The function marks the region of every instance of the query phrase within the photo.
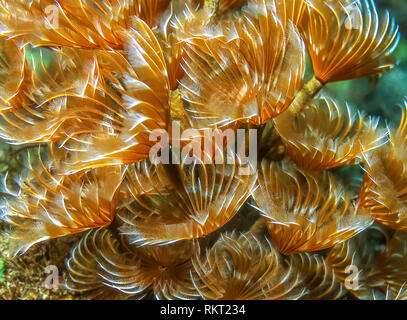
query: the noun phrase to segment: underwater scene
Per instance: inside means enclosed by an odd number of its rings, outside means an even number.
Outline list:
[[[407,294],[407,0],[0,0],[0,300],[406,300]]]

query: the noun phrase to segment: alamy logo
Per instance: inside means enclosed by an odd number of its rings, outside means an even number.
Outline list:
[[[45,21],[47,30],[48,29],[57,29],[59,26],[59,10],[58,6],[54,5],[48,5],[45,9],[44,13],[45,13],[46,20]]]
[[[349,274],[348,278],[347,276],[344,282],[344,285],[347,290],[358,290],[359,286],[359,270],[357,266],[353,265],[348,265],[345,269],[345,273]]]
[[[50,265],[45,268],[45,273],[48,274],[50,274],[46,277],[45,282],[45,287],[50,290],[53,289],[53,290],[57,290],[59,286],[59,271],[56,265]]]

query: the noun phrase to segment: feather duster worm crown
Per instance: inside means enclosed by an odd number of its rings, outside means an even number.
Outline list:
[[[407,119],[404,105],[399,129],[382,127],[378,118],[370,117],[353,106],[321,92],[327,83],[374,75],[390,70],[397,64],[393,54],[400,37],[396,23],[389,14],[379,15],[373,0],[123,0],[119,1],[89,0],[0,0],[0,139],[27,152],[26,168],[4,173],[0,216],[7,226],[7,233],[13,254],[28,254],[47,240],[76,235],[79,239],[66,262],[65,287],[83,298],[104,299],[307,299],[379,298],[406,299],[407,266],[403,261],[407,240],[406,180]],[[256,158],[249,161],[251,172],[245,171],[245,152],[252,149],[245,144],[236,149],[216,145],[207,149],[198,144],[209,130],[228,131],[234,140],[252,141],[250,132],[256,132]],[[157,145],[166,143],[168,153],[187,146],[191,150],[169,164],[156,161],[164,153],[152,155]],[[340,172],[358,165],[364,169],[362,185],[348,184]],[[348,286],[346,275],[349,265],[358,267],[360,286]],[[374,233],[382,240],[380,251],[365,245]],[[314,75],[310,81],[305,81],[307,54],[311,59]],[[167,142],[150,139],[158,132],[168,132]],[[179,137],[172,133],[175,126],[192,134]],[[220,158],[210,152],[225,151]]]

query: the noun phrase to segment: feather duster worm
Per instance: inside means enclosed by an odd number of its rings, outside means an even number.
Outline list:
[[[165,187],[161,187],[134,199],[119,214],[119,218],[125,223],[121,228],[121,232],[128,236],[131,243],[151,244],[162,244],[169,243],[183,239],[192,239],[205,236],[220,228],[232,218],[250,195],[257,175],[243,175],[239,173],[240,166],[236,164],[204,164],[197,160],[188,161],[184,159],[181,164],[166,166],[158,165],[152,170],[157,170],[157,176]],[[169,186],[167,181],[172,182]]]
[[[77,52],[73,50],[55,49],[51,51],[47,49],[41,49],[38,53],[36,50],[36,61],[31,61],[31,69],[28,73],[24,91],[29,103],[21,107],[14,105],[5,112],[0,112],[0,134],[3,139],[16,144],[57,141],[65,140],[78,134],[83,134],[93,132],[100,126],[109,119],[108,113],[119,113],[119,108],[108,101],[109,92],[104,84],[97,57],[85,51]]]
[[[389,287],[388,288],[386,292],[385,299],[386,300],[407,300],[407,291],[406,284],[397,289],[393,289]]]
[[[195,41],[186,48],[187,57],[184,62],[186,77],[182,82],[182,98],[190,104],[187,109],[193,117],[207,118],[207,125],[225,125],[236,121],[262,124],[285,111],[294,99],[295,95],[302,85],[305,62],[305,48],[297,31],[290,21],[281,21],[270,6],[263,1],[259,0],[256,6],[256,10],[244,11],[243,15],[238,21],[227,24],[223,27],[223,34],[199,41]]]
[[[197,294],[190,275],[193,269],[191,258],[195,253],[195,242],[181,242],[165,246],[147,246],[141,247],[129,246],[124,242],[117,241],[108,230],[98,229],[88,232],[73,251],[71,257],[67,263],[70,277],[66,285],[75,291],[88,291],[98,298],[103,298],[113,290],[117,291],[128,298],[139,298],[152,292],[157,299],[194,298]]]
[[[2,138],[18,143],[27,143],[57,141],[68,150],[72,152],[66,166],[66,173],[73,173],[85,169],[102,166],[136,162],[147,158],[153,142],[149,141],[149,134],[156,129],[166,129],[168,124],[169,110],[169,83],[165,60],[159,43],[152,31],[141,19],[134,18],[133,30],[121,36],[129,51],[125,58],[119,53],[98,52],[61,49],[55,49],[57,56],[51,69],[55,68],[55,74],[50,74],[41,57],[38,69],[33,68],[31,92],[32,107],[26,107],[21,110],[14,108],[9,112],[1,114],[0,133]],[[78,79],[78,74],[84,77]]]
[[[267,223],[267,228],[279,251],[284,254],[291,254],[321,250],[332,246],[339,242],[345,241],[365,229],[374,221],[365,211],[352,201],[352,194],[348,194],[329,172],[314,174],[305,172],[286,162],[279,164],[263,160],[258,178],[257,186],[253,192],[254,198]]]
[[[122,47],[120,39],[113,30],[112,19],[113,7],[105,2],[80,0],[59,2],[52,0],[30,1],[18,0],[11,3],[8,1],[2,1],[1,6],[2,35],[9,37],[18,37],[26,43],[31,43],[37,46],[71,46],[83,48],[118,48]]]
[[[183,41],[176,35],[177,27],[175,26],[176,22],[185,10],[184,6],[181,6],[181,1],[173,1],[170,3],[169,12],[164,13],[162,20],[156,33],[161,45],[166,62],[169,77],[170,89],[175,90],[178,86],[178,82],[184,75],[181,65],[181,61],[183,57]],[[187,3],[187,8],[189,8]]]
[[[368,285],[368,280],[371,266],[374,264],[377,253],[373,255],[374,251],[371,245],[366,245],[370,231],[370,228],[368,230],[347,241],[335,245],[330,251],[326,259],[327,262],[334,271],[338,279],[345,285],[346,279],[348,282],[347,288],[352,294],[360,299],[372,299],[377,294],[373,288]],[[379,228],[378,232],[384,232],[384,229]]]
[[[390,69],[395,63],[390,54],[398,43],[398,28],[386,15],[380,21],[372,0],[351,1],[305,0],[170,0],[62,0],[12,1],[0,0],[0,65],[5,70],[0,75],[0,139],[15,144],[41,145],[51,151],[49,159],[41,156],[12,184],[8,183],[14,172],[6,174],[1,217],[9,222],[16,252],[24,252],[31,246],[43,240],[86,231],[67,263],[69,274],[67,287],[90,298],[239,299],[340,299],[347,289],[358,298],[405,298],[405,269],[400,257],[404,252],[404,237],[400,230],[393,236],[385,234],[387,249],[371,258],[352,244],[359,245],[358,234],[373,222],[373,218],[394,227],[402,228],[404,221],[404,184],[405,124],[390,136],[390,146],[382,146],[386,132],[377,129],[377,121],[340,107],[327,97],[322,103],[312,100],[325,83],[374,74]],[[208,130],[230,128],[234,137],[237,129],[261,128],[259,154],[263,159],[260,172],[248,175],[242,159],[213,159],[211,164],[197,159],[201,151],[183,154],[171,164],[157,163],[150,154],[156,144],[150,136],[174,128],[170,120],[180,120],[180,129],[194,129],[198,139]],[[328,172],[312,172],[356,163],[361,158],[365,163],[365,179],[358,199]],[[345,264],[360,262],[362,291],[347,288]],[[311,57],[316,77],[303,86],[306,49]],[[254,196],[263,217],[241,210],[250,195]],[[192,140],[169,137],[171,153]],[[239,228],[253,232],[237,236]],[[332,247],[330,253],[311,253]],[[361,24],[353,28],[353,17]]]
[[[359,235],[345,242],[336,245],[330,252],[326,259],[327,263],[331,266],[342,283],[348,281],[347,289],[354,295],[361,299],[376,299],[385,294],[387,299],[394,298],[402,299],[405,296],[404,289],[407,278],[407,267],[404,257],[407,246],[407,233],[400,231],[396,231],[392,236],[390,231],[382,226],[378,225]],[[372,231],[381,234],[385,240],[384,245],[379,246],[371,239]],[[349,282],[352,271],[355,277]]]
[[[339,281],[335,274],[334,270],[327,263],[322,255],[306,253],[301,253],[303,254],[291,255],[290,258],[298,273],[304,277],[304,287],[308,288],[308,293],[301,299],[312,300],[335,300],[339,299],[346,294],[346,290]]]
[[[301,32],[304,28],[308,18],[308,4],[309,0],[293,0],[289,1],[285,0],[273,0],[269,2],[274,9],[277,14],[281,17],[282,21],[286,21],[290,20],[295,24]],[[253,3],[256,3],[256,0],[249,0]]]
[[[396,61],[391,55],[398,43],[400,35],[395,21],[390,19],[388,11],[380,20],[373,0],[349,1],[335,1],[313,0],[309,2],[307,24],[302,33],[313,65],[315,77],[323,83],[346,80],[372,75],[388,70],[394,66]]]
[[[0,7],[2,30],[1,34],[11,38],[18,38],[26,43],[30,43],[36,46],[67,46],[79,48],[108,49],[123,49],[123,43],[121,37],[121,32],[130,26],[132,16],[137,16],[143,20],[152,27],[157,24],[162,13],[168,5],[171,0],[148,0],[124,1],[78,0],[68,1],[44,0],[28,2],[24,0],[17,0],[12,2],[1,0]]]
[[[181,65],[182,60],[186,58],[184,48],[186,43],[194,42],[198,39],[203,39],[216,37],[223,27],[217,25],[213,21],[217,13],[220,15],[229,10],[242,6],[247,0],[223,0],[219,1],[217,6],[217,1],[209,1],[205,4],[203,0],[190,0],[186,1],[180,0],[173,0],[170,4],[170,8],[163,16],[157,34],[161,41],[167,63],[170,77],[171,89],[176,89],[178,85],[178,81],[182,79],[184,71]]]
[[[113,299],[122,300],[128,298],[140,298],[144,295],[140,293],[130,295],[109,286],[102,276],[103,269],[101,266],[101,261],[109,261],[113,258],[117,267],[129,262],[135,263],[120,252],[120,244],[107,229],[96,229],[88,232],[83,236],[79,242],[73,249],[70,257],[66,262],[66,266],[69,273],[68,277],[65,281],[65,285],[70,291],[85,293],[88,299]]]
[[[41,241],[108,225],[113,221],[117,204],[121,197],[120,187],[123,177],[123,168],[119,166],[114,166],[92,170],[68,176],[58,174],[53,165],[58,162],[55,156],[48,161],[44,163],[39,154],[38,164],[34,165],[28,159],[28,172],[20,177],[18,182],[19,191],[8,190],[6,182],[6,189],[12,197],[6,197],[5,202],[2,206],[2,219],[9,223],[13,228],[10,236],[15,240],[13,246],[16,253],[23,253],[31,246]]]
[[[289,111],[274,119],[275,127],[281,137],[286,149],[286,152],[295,163],[300,167],[307,170],[324,170],[339,166],[349,165],[355,162],[363,153],[378,147],[386,141],[387,136],[387,132],[378,128],[379,119],[368,117],[359,112],[355,113],[347,104],[346,107],[340,106],[333,100],[324,96],[318,101],[307,106],[301,110],[301,112],[295,114]]]
[[[405,258],[407,251],[407,233],[402,231],[396,231],[391,238],[387,238],[387,243],[382,253],[378,256],[373,269],[369,277],[369,285],[379,287],[384,291],[389,290],[393,291],[398,291],[407,283],[407,264]]]
[[[280,255],[268,242],[264,243],[259,240],[249,233],[238,236],[234,234],[225,234],[208,250],[201,257],[197,255],[193,262],[196,274],[194,278],[194,283],[201,296],[205,299],[220,300],[233,300],[266,299],[270,300],[299,299],[307,292],[300,284],[302,279],[291,263],[285,263]]]
[[[164,176],[159,176],[154,164],[150,160],[146,160],[140,162],[128,165],[126,169],[124,180],[122,184],[122,190],[125,199],[132,199],[136,198],[141,195],[156,192],[156,190],[161,190],[170,187],[172,183],[170,179],[166,179]]]
[[[335,1],[317,0],[303,0],[304,11],[297,16],[301,18],[297,23],[312,63],[314,76],[298,93],[291,108],[292,112],[298,112],[311,101],[320,91],[326,83],[353,79],[377,74],[392,69],[396,64],[396,59],[392,54],[399,43],[400,35],[395,21],[391,20],[388,11],[383,18],[379,18],[375,4],[373,0],[352,1],[348,0]]]
[[[71,158],[67,163],[67,172],[70,173],[89,168],[108,165],[132,163],[148,158],[150,149],[156,143],[150,139],[150,135],[153,130],[164,130],[168,129],[170,95],[169,82],[165,59],[159,42],[150,28],[140,19],[135,18],[133,28],[126,35],[127,58],[132,68],[124,75],[116,88],[122,94],[119,102],[124,110],[120,114],[119,119],[114,121],[106,119],[100,130],[71,142],[64,147],[72,152]]]
[[[95,54],[91,52],[72,49],[55,49],[50,55],[55,59],[47,69],[42,50],[36,65],[33,69],[29,88],[31,104],[22,108],[13,108],[0,114],[0,136],[4,139],[16,143],[58,142],[60,146],[70,151],[69,158],[65,159],[65,173],[72,173],[91,168],[139,161],[149,157],[150,147],[154,144],[149,139],[150,131],[159,128],[166,128],[168,120],[168,97],[162,89],[168,87],[168,82],[161,69],[157,71],[157,61],[152,60],[151,54],[145,52],[145,56],[150,55],[145,62],[153,64],[153,70],[147,66],[138,67],[135,72],[121,54]],[[116,79],[112,72],[120,75],[124,85]],[[141,28],[149,28],[140,20]],[[149,75],[143,77],[144,82],[137,80],[144,74]],[[50,69],[55,72],[50,74]],[[164,61],[161,67],[165,67]]]
[[[390,134],[390,143],[365,155],[364,160],[366,174],[365,172],[363,183],[359,195],[359,200],[362,206],[368,210],[375,217],[376,221],[388,226],[396,229],[407,230],[407,221],[406,208],[407,194],[406,190],[407,182],[406,160],[407,134],[407,118],[405,108],[402,109],[402,118],[399,127]]]

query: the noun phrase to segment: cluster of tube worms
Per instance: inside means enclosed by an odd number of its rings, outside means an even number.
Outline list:
[[[400,37],[397,24],[388,14],[379,15],[373,0],[23,0],[0,0],[0,137],[4,142],[29,148],[27,166],[19,172],[5,173],[1,218],[8,223],[13,252],[21,255],[31,247],[49,239],[83,233],[66,264],[68,272],[66,287],[94,299],[156,298],[161,299],[404,299],[407,265],[404,258],[407,245],[407,118],[404,106],[399,128],[384,127],[379,120],[327,95],[323,88],[329,83],[376,75],[390,70],[397,64],[393,54]],[[257,130],[256,163],[250,163],[255,172],[247,173],[236,151],[233,161],[213,161],[219,146],[195,151],[208,129],[233,132]],[[188,150],[178,162],[164,164],[151,160],[151,149],[157,145],[150,135],[158,130],[168,132],[170,151],[180,148]],[[348,184],[337,173],[336,168],[360,166],[364,169],[364,180]],[[358,286],[348,286],[348,266],[358,268]],[[182,130],[194,130],[195,136],[171,136],[174,120]],[[306,82],[307,55],[311,62],[314,76]],[[381,246],[368,241],[373,234],[382,239]],[[247,206],[256,212],[249,220]],[[239,218],[240,228],[229,227]]]

